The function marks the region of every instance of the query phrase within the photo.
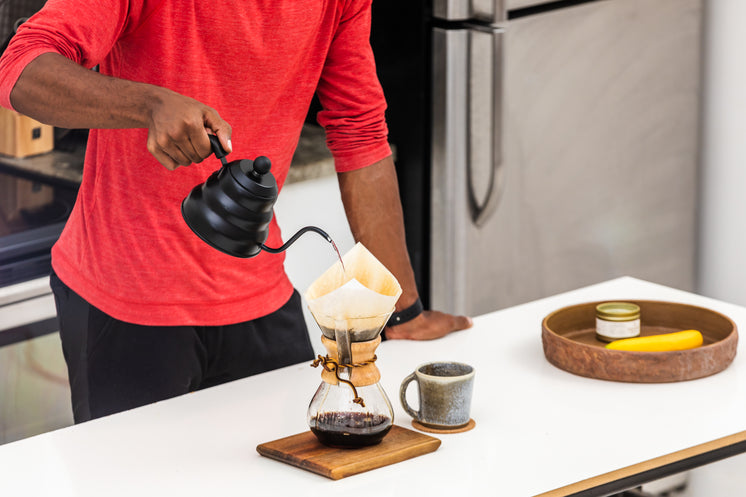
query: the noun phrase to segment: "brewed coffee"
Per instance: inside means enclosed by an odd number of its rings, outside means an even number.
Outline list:
[[[369,329],[357,330],[349,331],[350,338],[352,342],[361,342],[375,339],[380,333],[380,328],[371,328]],[[336,337],[336,329],[319,325],[323,335],[333,341]]]
[[[354,412],[324,412],[311,419],[310,428],[319,441],[325,445],[333,447],[350,448],[375,445],[381,442],[384,437],[391,429],[392,421],[388,416],[377,414]]]

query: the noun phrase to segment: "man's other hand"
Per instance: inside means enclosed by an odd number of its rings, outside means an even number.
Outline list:
[[[473,323],[472,319],[466,316],[457,316],[444,313],[437,311],[423,311],[423,313],[410,321],[391,327],[387,327],[385,332],[386,338],[392,339],[428,340],[440,338],[454,331],[458,331],[472,327]]]

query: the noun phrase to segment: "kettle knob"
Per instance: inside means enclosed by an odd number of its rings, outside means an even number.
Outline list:
[[[261,177],[269,172],[271,168],[271,163],[270,159],[264,156],[259,156],[254,160],[253,164],[253,168],[249,175],[256,181],[261,181]]]
[[[258,173],[259,175],[263,175],[269,172],[271,168],[271,163],[270,159],[265,156],[258,156],[254,161],[253,168],[254,172]]]

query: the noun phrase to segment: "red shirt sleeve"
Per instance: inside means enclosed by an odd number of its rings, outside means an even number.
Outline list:
[[[371,0],[353,0],[347,5],[336,34],[328,53],[317,90],[317,94],[323,109],[317,116],[319,123],[326,129],[327,145],[335,159],[335,166],[338,172],[350,171],[370,165],[391,155],[391,150],[388,143],[388,131],[385,119],[386,100],[376,74],[375,62],[369,40],[371,23]]]
[[[51,52],[58,53],[87,68],[91,68],[100,63],[111,51],[113,46],[120,37],[138,26],[147,11],[154,8],[145,9],[145,4],[157,4],[160,0],[49,0],[40,11],[19,27],[17,32],[0,60],[0,106],[11,108],[10,93],[26,65],[41,54]]]

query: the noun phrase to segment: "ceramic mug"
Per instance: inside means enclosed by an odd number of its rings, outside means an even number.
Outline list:
[[[406,412],[421,424],[435,428],[446,429],[463,427],[470,421],[470,409],[475,371],[472,366],[458,362],[438,361],[420,365],[415,371],[404,379],[400,388],[400,400]],[[415,410],[407,403],[406,396],[407,388],[412,381],[417,381],[419,393],[419,410]]]

